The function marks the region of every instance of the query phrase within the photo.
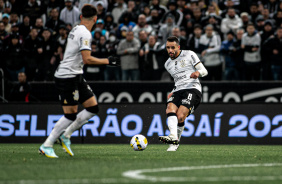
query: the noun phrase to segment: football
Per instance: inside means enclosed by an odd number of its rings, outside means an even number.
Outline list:
[[[147,138],[144,136],[140,134],[136,134],[138,135],[133,136],[130,142],[130,146],[134,149],[132,150],[139,151],[143,151],[145,148],[146,150],[146,148],[148,144]]]

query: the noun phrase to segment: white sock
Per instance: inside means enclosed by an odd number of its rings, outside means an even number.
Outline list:
[[[170,135],[171,135],[177,139],[178,139],[177,132],[177,128],[178,120],[176,115],[172,115],[174,116],[168,116],[167,120],[168,124],[168,127],[170,131]]]
[[[57,138],[59,138],[62,133],[73,121],[68,119],[64,116],[62,116],[57,122],[54,127],[50,134],[46,140],[43,144],[45,147],[53,147],[53,145],[55,142]]]
[[[63,135],[68,138],[70,138],[73,132],[80,128],[81,127],[88,122],[89,119],[95,115],[97,114],[95,114],[90,112],[85,109],[83,110],[79,113],[78,112],[77,117],[75,121],[69,126],[67,128],[64,134]]]
[[[177,130],[178,140],[180,141],[181,136],[184,129],[184,126],[177,126]]]

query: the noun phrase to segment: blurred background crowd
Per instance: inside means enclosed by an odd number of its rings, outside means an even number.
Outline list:
[[[121,67],[101,66],[84,66],[84,75],[87,80],[104,81],[146,81],[150,80],[159,81],[171,81],[170,77],[163,66],[168,57],[165,48],[166,38],[173,35],[179,38],[181,49],[186,50],[194,50],[206,67],[210,74],[202,80],[244,80],[248,81],[255,80],[282,80],[282,1],[276,0],[0,0],[0,66],[7,81],[18,81],[19,77],[25,81],[52,81],[54,72],[63,57],[68,35],[72,28],[79,23],[79,17],[82,6],[87,3],[92,4],[98,9],[98,19],[92,32],[93,40],[91,44],[92,55],[96,57],[107,57],[114,54],[121,58]]]

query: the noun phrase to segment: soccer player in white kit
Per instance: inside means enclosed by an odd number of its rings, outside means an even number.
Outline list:
[[[90,87],[86,82],[82,75],[83,73],[83,64],[89,64],[100,65],[107,64],[115,66],[120,64],[120,59],[112,56],[108,58],[99,59],[91,56],[91,45],[92,37],[90,32],[97,19],[97,10],[93,5],[85,4],[81,10],[82,14],[80,17],[81,21],[80,25],[75,26],[69,34],[63,60],[60,63],[55,73],[55,84],[59,92],[60,101],[65,115],[59,119],[46,141],[39,147],[39,152],[49,158],[58,158],[53,149],[53,145],[58,138],[65,151],[71,156],[75,156],[70,147],[70,138],[73,132],[78,129],[88,121],[92,117],[97,114],[99,110],[97,101]],[[86,108],[77,114],[78,108],[78,103],[80,103]]]
[[[166,61],[165,66],[166,69],[174,79],[175,85],[173,90],[168,96],[167,106],[166,110],[168,126],[170,133],[168,136],[160,136],[159,140],[166,144],[170,144],[167,151],[174,151],[178,150],[180,138],[184,128],[184,121],[186,117],[193,113],[200,103],[202,94],[201,86],[200,82],[198,78],[206,76],[208,73],[206,69],[199,59],[195,52],[188,50],[180,50],[180,47],[178,38],[174,36],[167,38],[166,47],[168,53],[170,58]]]

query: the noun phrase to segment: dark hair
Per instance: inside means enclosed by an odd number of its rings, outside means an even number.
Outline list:
[[[89,18],[97,15],[97,11],[95,7],[94,6],[89,4],[85,4],[82,8],[81,13],[82,11],[82,16],[85,18]]]
[[[179,39],[175,36],[171,36],[167,38],[167,41],[170,42],[176,42],[179,46]]]

